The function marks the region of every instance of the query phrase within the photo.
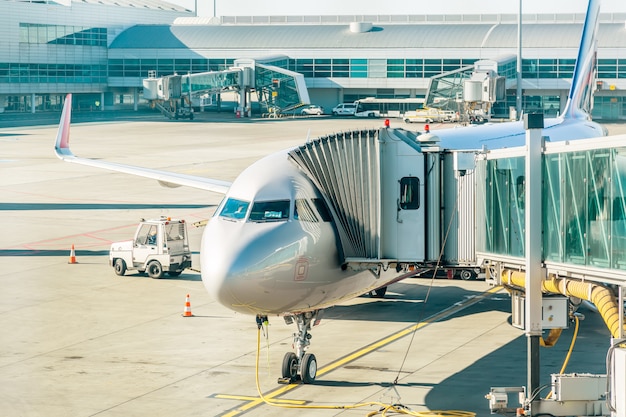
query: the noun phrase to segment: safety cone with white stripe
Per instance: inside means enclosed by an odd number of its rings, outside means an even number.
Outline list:
[[[193,317],[193,315],[191,311],[190,298],[189,294],[187,294],[186,299],[185,306],[184,310],[183,317]]]
[[[74,264],[77,263],[76,257],[75,254],[75,248],[73,243],[71,247],[70,255],[68,263],[70,264]]]

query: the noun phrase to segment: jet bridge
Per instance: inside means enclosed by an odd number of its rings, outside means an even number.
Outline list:
[[[153,106],[159,108],[168,118],[193,117],[193,108],[202,108],[213,105],[220,106],[220,95],[227,91],[234,91],[239,94],[238,115],[250,116],[251,110],[252,93],[256,93],[257,102],[261,105],[263,114],[278,115],[282,112],[310,104],[310,100],[303,75],[276,66],[250,59],[237,59],[231,69],[182,75],[177,74],[159,77],[153,72],[149,74],[149,78],[143,80],[144,96]]]
[[[506,286],[512,294],[512,324],[527,331],[532,340],[539,340],[542,330],[567,327],[582,299],[597,307],[612,335],[607,375],[552,375],[553,397],[539,398],[538,386],[493,388],[487,396],[493,413],[512,413],[523,407],[532,415],[577,416],[626,416],[626,335],[623,289],[626,283],[626,135],[582,140],[544,143],[535,147],[534,165],[526,165],[528,146],[487,151],[455,151],[441,148],[436,135],[386,127],[380,129],[336,133],[315,139],[291,151],[290,157],[320,189],[333,217],[340,244],[339,251],[345,268],[371,271],[375,274],[392,267],[403,276],[436,266],[470,271],[483,266],[489,284]],[[540,254],[534,262],[527,259],[526,205],[532,199],[544,210],[532,223]],[[508,407],[508,395],[514,393],[521,399],[518,406]],[[539,183],[539,192],[527,192],[527,182]],[[530,368],[538,365],[538,352],[531,352]],[[536,287],[540,299],[530,302]]]
[[[424,107],[435,108],[459,112],[461,122],[482,123],[490,118],[491,106],[497,101],[504,100],[507,84],[506,74],[500,74],[499,70],[506,71],[516,57],[503,57],[496,60],[480,60],[471,65],[431,77],[425,100]],[[509,84],[513,85],[516,80],[508,80]]]
[[[312,180],[322,192],[334,217],[341,246],[339,250],[342,255],[345,266],[356,270],[365,269],[376,271],[392,267],[399,271],[429,270],[437,266],[458,272],[466,279],[475,277],[479,268],[474,255],[473,186],[469,186],[474,177],[465,175],[466,152],[447,152],[438,148],[435,136],[401,129],[383,128],[376,130],[342,132],[318,138],[290,152],[290,157]],[[453,199],[458,204],[442,204],[445,198]],[[451,226],[454,232],[450,235],[447,231]]]

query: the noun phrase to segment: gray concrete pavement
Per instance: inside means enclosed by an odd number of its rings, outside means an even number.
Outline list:
[[[331,409],[282,409],[259,403],[255,379],[257,332],[253,317],[236,314],[219,305],[205,292],[199,274],[189,270],[177,278],[155,280],[134,274],[119,278],[106,263],[109,243],[130,238],[139,218],[166,215],[185,218],[190,222],[209,218],[222,196],[187,188],[165,189],[152,181],[59,161],[52,152],[56,126],[0,128],[0,212],[2,216],[0,243],[0,416],[286,416],[365,416],[372,408],[351,410]],[[491,386],[513,386],[526,384],[526,342],[522,332],[509,326],[510,300],[505,292],[481,295],[490,288],[483,282],[434,280],[426,303],[430,279],[409,279],[391,287],[385,300],[362,297],[328,310],[320,326],[313,329],[312,350],[317,356],[321,374],[314,385],[286,386],[276,384],[284,352],[290,351],[292,329],[279,318],[271,318],[268,337],[261,340],[259,378],[261,391],[275,400],[299,400],[310,406],[346,405],[366,401],[401,402],[414,410],[461,409],[488,416],[487,402],[483,397]],[[163,120],[83,123],[72,126],[72,150],[78,155],[231,180],[248,164],[273,151],[302,143],[309,137],[382,125],[382,121],[322,118],[301,120],[177,121]],[[603,373],[609,333],[595,314],[587,312],[568,371]],[[542,351],[542,383],[560,369],[573,331],[569,328],[555,348]],[[435,316],[440,319],[402,337],[395,336],[415,323]],[[192,248],[197,266],[201,230],[191,228]],[[190,294],[193,318],[182,318],[186,294]],[[75,245],[77,264],[68,264],[71,245]],[[626,133],[624,125],[609,125],[611,133]],[[440,313],[458,302],[462,308],[448,315]],[[368,349],[376,341],[381,346]]]

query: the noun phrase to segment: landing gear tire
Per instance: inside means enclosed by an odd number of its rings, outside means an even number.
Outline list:
[[[282,377],[291,381],[293,381],[297,378],[298,366],[298,359],[295,353],[289,352],[284,355],[282,366]]]
[[[114,264],[114,269],[115,273],[119,276],[123,276],[126,272],[127,268],[125,261],[123,259],[117,258]]]
[[[316,377],[317,371],[317,362],[314,354],[308,353],[304,355],[302,362],[301,376],[302,382],[306,384],[310,384],[314,382]]]
[[[154,279],[158,279],[162,278],[164,273],[163,270],[162,265],[157,261],[151,261],[148,265],[146,270],[149,276]]]

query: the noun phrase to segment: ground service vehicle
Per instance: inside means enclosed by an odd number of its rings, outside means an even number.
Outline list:
[[[320,115],[324,114],[324,108],[318,105],[310,105],[305,107],[301,110],[301,115]]]
[[[133,240],[112,243],[109,256],[109,263],[114,269],[116,274],[122,276],[128,270],[136,270],[142,273],[146,272],[151,278],[160,279],[166,273],[170,276],[179,276],[185,268],[191,267],[191,252],[189,248],[186,224],[184,220],[162,217],[158,219],[148,220],[142,219],[138,226]]]
[[[356,105],[353,103],[342,103],[335,106],[332,110],[332,115],[336,116],[343,115],[348,115],[352,116],[355,115],[356,109]]]
[[[357,107],[355,116],[360,117],[396,117],[400,118],[411,111],[411,109],[420,108],[424,105],[424,98],[407,97],[389,98],[382,98],[368,97],[354,101]]]
[[[434,108],[426,108],[422,109],[419,109],[413,112],[408,112],[404,115],[403,119],[405,123],[414,123],[412,122],[421,123],[446,122],[455,120],[456,114],[452,111],[446,111]]]

